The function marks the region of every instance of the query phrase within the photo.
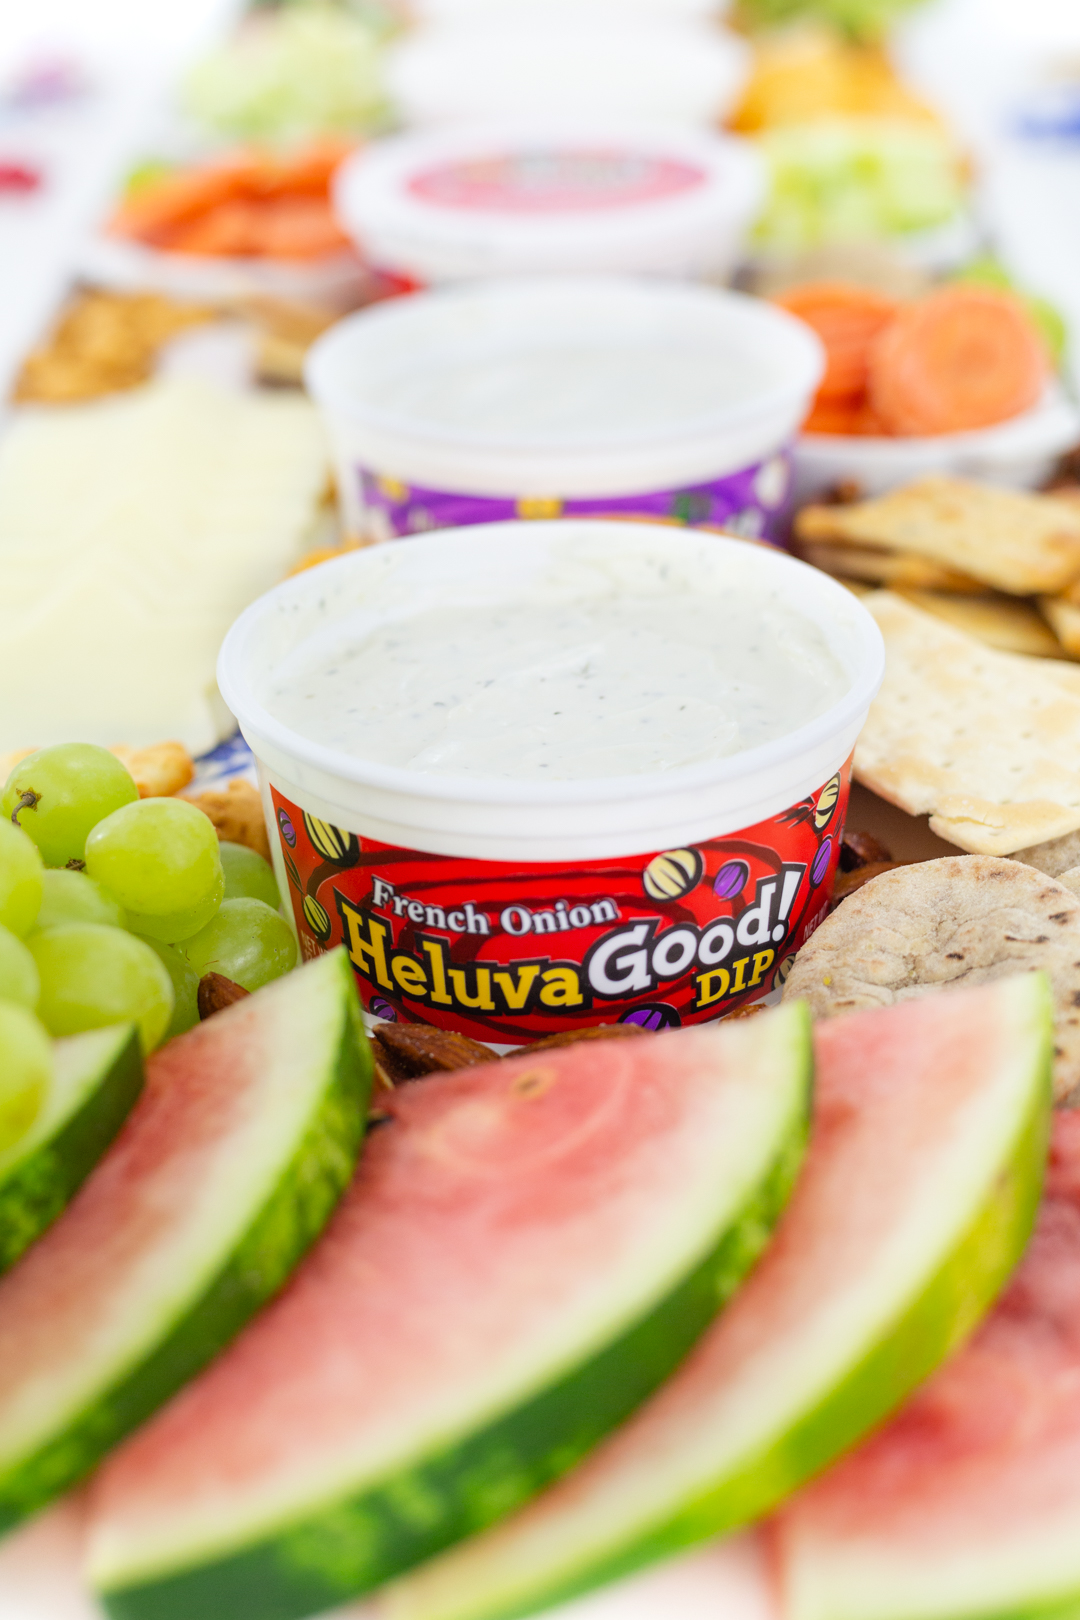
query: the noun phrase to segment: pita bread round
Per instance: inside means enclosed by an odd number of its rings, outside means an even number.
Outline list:
[[[1080,1105],[1080,897],[1059,882],[1018,861],[1000,857],[967,855],[909,865],[874,878],[839,906],[801,949],[784,987],[783,999],[805,998],[815,1018],[825,1018],[921,996],[952,984],[978,984],[1026,971],[1044,970],[1050,979],[1055,1003],[1054,1095],[1059,1105]]]

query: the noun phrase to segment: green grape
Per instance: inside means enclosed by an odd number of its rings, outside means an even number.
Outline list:
[[[97,823],[121,807],[138,801],[138,790],[128,771],[109,750],[89,744],[72,743],[41,749],[21,759],[9,776],[0,799],[0,811],[5,819],[16,818],[18,826],[36,843],[47,866],[63,867],[71,861],[83,859],[87,836]]]
[[[7,1002],[0,1002],[0,1153],[12,1148],[28,1131],[37,1117],[54,1073],[54,1063],[52,1045],[42,1024],[26,1008]]]
[[[250,898],[261,900],[275,910],[280,907],[281,898],[272,866],[257,852],[243,845],[225,841],[220,844],[220,853],[225,879],[225,899]]]
[[[23,1006],[32,1011],[37,1005],[40,992],[40,979],[35,961],[28,947],[9,930],[0,925],[0,1002],[12,1002]]]
[[[225,900],[215,918],[198,934],[184,943],[184,953],[200,978],[211,971],[221,974],[249,991],[253,991],[295,967],[297,952],[296,940],[286,920],[262,901],[250,897]]]
[[[200,930],[216,915],[224,896],[224,875],[220,872],[213,888],[198,904],[179,911],[161,914],[131,912],[127,913],[129,929],[141,936],[172,944],[185,940]]]
[[[122,928],[126,926],[126,915],[118,903],[98,884],[83,872],[49,868],[43,874],[43,898],[36,922],[36,928],[47,928],[71,922],[87,922]]]
[[[19,936],[25,935],[34,924],[42,902],[43,868],[40,853],[32,841],[7,820],[0,820],[0,924]]]
[[[62,1036],[119,1023],[136,1022],[144,1055],[155,1048],[163,1038],[173,1013],[174,993],[168,971],[148,944],[124,931],[99,924],[73,923],[35,932],[28,941],[41,978],[39,1017],[53,1036]]]
[[[176,798],[147,798],[115,811],[94,828],[86,844],[86,870],[132,914],[131,927],[137,932],[171,940],[185,936],[166,923],[166,932],[147,926],[147,918],[197,917],[189,931],[195,932],[213,915],[216,905],[204,916],[199,911],[224,884],[217,835],[211,820],[192,804]]]
[[[175,1036],[184,1033],[199,1022],[198,997],[199,978],[180,949],[152,938],[144,937],[143,941],[158,957],[165,967],[172,982],[174,994],[174,1008],[172,1017],[164,1036],[166,1042]]]

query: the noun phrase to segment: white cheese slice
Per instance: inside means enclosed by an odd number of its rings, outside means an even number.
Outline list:
[[[250,601],[279,581],[311,541],[328,475],[327,449],[316,410],[300,396],[224,392],[196,379],[165,380],[91,405],[21,411],[0,445],[0,640],[4,661],[0,703],[0,751],[72,740],[142,744],[172,736],[201,753],[234,726],[217,693],[214,672],[218,647],[231,622]]]

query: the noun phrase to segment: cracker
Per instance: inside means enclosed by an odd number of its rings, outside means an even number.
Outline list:
[[[197,795],[184,795],[208,816],[216,827],[220,841],[240,843],[252,849],[269,861],[271,857],[270,847],[260,794],[257,788],[245,781],[234,779],[223,788],[208,789]]]
[[[972,576],[1006,592],[1023,595],[1058,592],[1080,577],[1080,511],[1073,502],[934,476],[872,500],[844,506],[809,506],[797,516],[795,530],[800,541],[814,541],[913,553]]]
[[[1080,665],[1072,661],[1059,659],[1054,661],[1024,659],[1023,663],[1036,670],[1039,674],[1048,678],[1061,689],[1080,698]]]
[[[1044,970],[1051,981],[1055,1014],[1054,1096],[1059,1105],[1080,1102],[1080,898],[1060,883],[1016,861],[984,856],[957,856],[905,866],[879,876],[851,896],[818,929],[797,956],[783,990],[783,999],[804,998],[817,1019],[912,999],[952,984],[976,985],[1027,971]]]
[[[1037,658],[1061,658],[1065,650],[1045,619],[1028,603],[1002,594],[964,595],[935,591],[905,589],[899,592],[916,606],[1000,650]]]
[[[1007,855],[1080,828],[1080,698],[1057,673],[1068,666],[998,652],[925,613],[895,594],[878,591],[864,600],[886,637],[886,677],[855,749],[855,773],[860,782],[912,815],[931,815],[930,829],[959,848],[982,854]]]
[[[876,586],[909,587],[983,594],[986,588],[982,581],[911,553],[827,542],[799,541],[795,547],[797,555],[810,564],[837,577],[856,579]]]
[[[187,749],[179,742],[169,741],[142,748],[114,745],[110,750],[125,766],[135,781],[141,798],[176,795],[191,782],[195,773],[194,763]]]
[[[1061,644],[1071,656],[1080,658],[1080,607],[1064,596],[1043,596],[1039,598],[1039,607],[1046,621]]]

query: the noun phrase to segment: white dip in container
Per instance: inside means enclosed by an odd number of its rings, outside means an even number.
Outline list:
[[[713,132],[659,126],[552,121],[498,122],[400,135],[369,144],[346,162],[334,178],[336,213],[367,261],[411,287],[501,275],[618,272],[720,280],[733,273],[746,234],[763,202],[766,186],[763,163],[751,142]]]
[[[710,288],[599,275],[479,282],[395,300],[345,319],[319,339],[308,356],[307,382],[327,421],[347,528],[370,539],[389,539],[433,529],[514,518],[631,516],[776,539],[790,484],[790,447],[824,370],[821,344],[803,323],[762,301]]]
[[[376,1017],[433,1023],[503,1046],[572,1028],[625,1020],[659,1028],[711,1019],[770,992],[828,908],[847,798],[851,751],[883,672],[882,637],[862,604],[828,577],[766,547],[648,525],[566,522],[482,526],[354,553],[288,580],[251,607],[232,628],[220,657],[219,684],[257,758],[281,891],[289,894],[305,955],[346,943],[367,1010]]]

